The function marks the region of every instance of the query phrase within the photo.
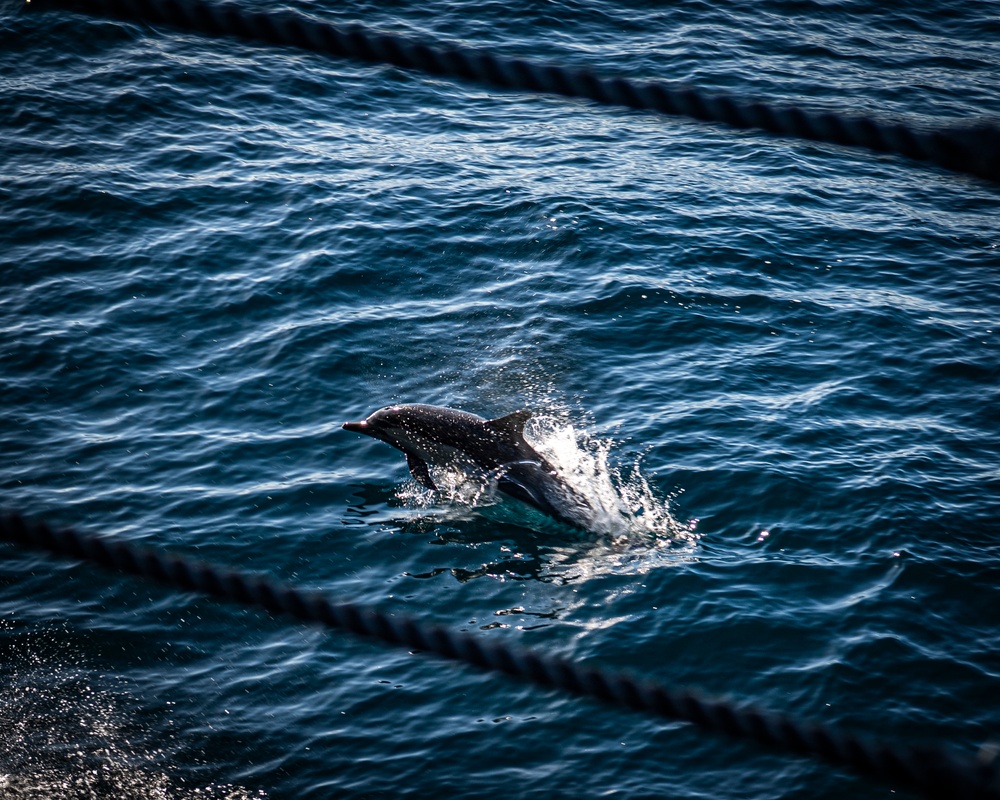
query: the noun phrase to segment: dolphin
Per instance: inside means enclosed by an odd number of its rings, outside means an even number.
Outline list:
[[[496,482],[499,491],[575,528],[584,527],[591,505],[561,478],[557,470],[524,439],[523,426],[532,416],[530,411],[520,410],[499,418],[488,420],[474,414],[450,408],[421,404],[399,404],[382,408],[360,422],[345,422],[342,429],[367,435],[392,445],[404,453],[411,474],[422,485],[433,490],[437,489],[429,470],[429,465],[448,465],[473,468]]]

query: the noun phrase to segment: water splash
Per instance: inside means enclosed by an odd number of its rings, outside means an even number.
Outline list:
[[[51,631],[29,632],[19,629],[17,639],[11,639],[12,624],[0,620],[0,640],[4,644],[3,701],[0,705],[0,797],[27,800],[190,800],[262,800],[267,794],[227,784],[189,786],[178,774],[164,746],[157,745],[155,733],[144,730],[128,709],[130,702],[128,690],[120,680],[65,661],[72,660],[72,646],[66,647],[66,638]]]
[[[689,543],[697,539],[693,523],[685,525],[677,521],[670,511],[670,497],[659,497],[641,471],[641,456],[637,457],[627,467],[615,464],[615,443],[611,438],[594,436],[577,429],[564,413],[553,412],[532,417],[524,431],[530,444],[555,467],[566,484],[588,504],[585,508],[575,508],[573,516],[582,530],[615,545]],[[454,466],[436,469],[434,476],[438,492],[425,490],[415,482],[407,482],[396,494],[405,506],[426,512],[432,509],[448,521],[468,518],[470,508],[496,522],[514,524],[547,534],[555,534],[565,538],[570,532],[566,526],[519,502],[506,499],[496,491],[496,482]]]

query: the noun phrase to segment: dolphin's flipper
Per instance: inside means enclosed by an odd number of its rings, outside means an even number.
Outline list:
[[[571,514],[567,512],[575,506],[587,507],[585,501],[581,502],[577,492],[560,480],[556,472],[547,464],[532,460],[522,460],[508,463],[493,471],[492,476],[496,478],[498,491],[527,504],[570,527],[580,529],[582,523]]]
[[[497,477],[497,487],[501,492],[524,502],[537,508],[543,508],[547,504],[537,491],[533,491],[525,482],[516,480],[504,474]]]
[[[412,476],[420,483],[427,488],[435,491],[438,490],[430,475],[427,463],[411,452],[405,452],[407,464]]]
[[[531,412],[527,410],[520,410],[499,418],[488,420],[485,424],[499,434],[507,436],[516,441],[523,439],[523,429],[526,422],[533,417]]]
[[[557,512],[541,490],[540,482],[552,476],[539,463],[532,461],[519,461],[504,465],[494,472],[497,482],[497,488],[504,493],[529,504],[547,513],[558,516]]]

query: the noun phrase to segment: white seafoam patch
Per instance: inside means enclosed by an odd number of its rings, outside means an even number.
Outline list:
[[[264,800],[266,792],[229,784],[191,785],[172,774],[171,758],[156,738],[143,730],[141,718],[130,709],[135,701],[126,683],[118,676],[101,674],[86,666],[86,657],[76,658],[85,665],[76,664],[71,656],[73,636],[65,628],[22,630],[15,646],[7,646],[4,679],[7,697],[0,710],[0,797],[23,800],[86,799],[143,800]],[[14,628],[7,620],[0,620],[0,637]]]

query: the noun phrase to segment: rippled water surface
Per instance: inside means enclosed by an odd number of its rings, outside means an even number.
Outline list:
[[[0,15],[0,259],[0,482],[3,506],[413,614],[481,637],[644,674],[800,716],[911,742],[943,741],[969,754],[1000,736],[1000,515],[1000,187],[905,160],[451,81],[295,52],[3,3]],[[0,566],[0,797],[252,798],[510,797],[887,798],[894,787],[444,663],[4,546]],[[1000,3],[763,2],[754,4],[558,2],[316,3],[295,6],[322,19],[718,91],[931,125],[1000,118]],[[595,497],[630,509],[624,530],[572,537],[517,509],[420,488],[397,451],[339,427],[393,401],[455,406],[488,417],[530,408],[529,436]]]

